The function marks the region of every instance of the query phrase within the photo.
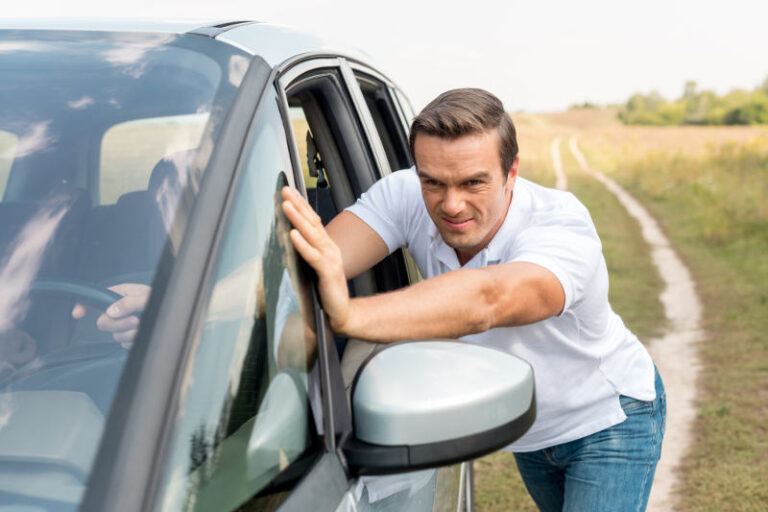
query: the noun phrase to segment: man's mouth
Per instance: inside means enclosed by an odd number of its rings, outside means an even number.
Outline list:
[[[442,221],[448,228],[456,230],[460,230],[464,228],[469,225],[472,220],[471,218],[465,219],[450,219],[442,216]]]

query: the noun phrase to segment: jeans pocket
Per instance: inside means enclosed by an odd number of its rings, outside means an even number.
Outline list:
[[[620,404],[625,413],[625,414],[633,411],[637,411],[645,408],[652,412],[653,406],[653,401],[644,401],[640,400],[624,395],[620,395]]]

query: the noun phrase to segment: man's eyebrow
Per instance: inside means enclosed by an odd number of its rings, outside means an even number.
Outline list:
[[[484,171],[481,171],[464,179],[463,181],[465,182],[473,180],[484,179],[488,179],[489,177],[489,173]]]
[[[463,179],[462,182],[465,183],[474,180],[484,180],[489,178],[489,173],[485,171],[481,171],[470,176]],[[441,181],[418,169],[417,174],[420,179],[424,179],[433,180],[439,182]]]
[[[440,182],[439,181],[439,180],[420,170],[419,171],[418,169],[417,174],[420,179],[429,179]]]

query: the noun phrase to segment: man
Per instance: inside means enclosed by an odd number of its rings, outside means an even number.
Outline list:
[[[518,177],[519,158],[514,126],[496,97],[479,89],[458,89],[441,94],[418,115],[411,126],[410,146],[415,168],[396,172],[375,184],[360,200],[323,227],[319,217],[295,190],[283,189],[283,209],[294,227],[290,236],[296,248],[318,274],[321,300],[336,334],[378,342],[423,338],[456,338],[501,348],[528,361],[535,370],[538,418],[530,430],[511,446],[527,488],[541,511],[643,510],[646,506],[664,431],[665,403],[663,385],[646,350],[611,309],[607,299],[608,275],[597,233],[586,209],[569,193],[547,189]],[[350,299],[346,280],[362,273],[398,247],[408,247],[426,280],[392,293]]]

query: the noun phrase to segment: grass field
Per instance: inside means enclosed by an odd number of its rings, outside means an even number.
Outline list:
[[[693,448],[685,461],[680,497],[683,510],[708,511],[763,511],[768,507],[768,314],[768,129],[764,128],[685,128],[586,130],[580,140],[588,158],[619,181],[654,213],[692,271],[705,307],[703,324],[708,334],[699,348],[704,365],[701,382]]]
[[[615,113],[607,110],[585,110],[542,116],[522,116],[517,121],[522,146],[532,155],[531,177],[546,184],[555,181],[547,167],[548,143],[557,135],[579,134],[580,144],[592,166],[610,175],[649,208],[690,268],[704,304],[705,339],[699,347],[704,366],[701,379],[693,445],[685,459],[679,492],[680,508],[686,511],[762,511],[768,508],[768,304],[768,128],[650,127],[624,127],[615,120]],[[600,232],[611,274],[611,300],[614,307],[642,338],[658,333],[661,309],[656,298],[661,284],[649,269],[648,253],[633,225],[601,187],[579,173],[564,144],[560,150],[572,189],[590,209]],[[512,459],[501,453],[478,461],[478,510],[534,510],[521,490]]]

